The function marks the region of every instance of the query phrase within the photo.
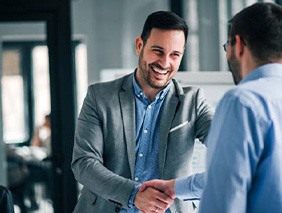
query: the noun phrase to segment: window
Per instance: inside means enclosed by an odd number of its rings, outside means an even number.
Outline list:
[[[88,85],[87,70],[87,52],[86,45],[83,43],[77,43],[79,44],[75,45],[75,65],[76,75],[76,79],[77,91],[76,89],[77,97],[77,113],[79,112],[82,106],[87,90]]]
[[[22,53],[21,49],[17,48],[9,48],[4,50],[2,55],[3,59],[2,67],[3,73],[1,80],[2,88],[2,96],[3,122],[3,137],[4,141],[11,143],[20,141],[22,142],[28,140],[29,135],[28,134],[29,131],[26,118],[26,106],[25,101],[26,99],[24,85],[24,79],[22,73]]]
[[[189,36],[186,51],[187,55],[185,59],[187,66],[185,70],[194,71],[225,71],[229,70],[226,60],[226,55],[221,46],[227,41],[227,23],[229,19],[242,9],[257,2],[276,2],[273,0],[235,0],[237,1],[229,0],[207,1],[188,0],[183,2],[184,12],[189,29]]]
[[[49,68],[48,49],[45,42],[35,42],[30,41],[26,42],[3,42],[2,57],[2,68],[3,72],[1,80],[2,90],[3,130],[3,138],[5,143],[25,143],[29,144],[35,127],[41,125],[45,116],[51,112],[50,82],[49,75]],[[80,108],[87,89],[87,76],[86,45],[79,41],[74,41],[73,46],[75,55],[75,59],[74,63],[76,71],[77,85],[77,95],[78,111]]]
[[[48,49],[46,45],[38,45],[33,48],[32,49],[32,67],[33,85],[34,107],[34,118],[35,126],[41,125],[43,123],[45,115],[49,114],[51,112],[50,95],[50,87],[49,72],[48,53]]]

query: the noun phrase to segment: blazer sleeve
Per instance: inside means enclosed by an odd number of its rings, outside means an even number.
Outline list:
[[[118,175],[106,168],[103,161],[103,153],[104,141],[102,127],[103,129],[103,123],[97,105],[96,96],[93,87],[90,86],[89,88],[77,121],[75,134],[73,154],[72,164],[72,168],[74,175],[78,182],[91,191],[91,192],[115,203],[121,204],[124,208],[128,208],[128,201],[132,191],[137,183],[131,180]]]
[[[203,89],[199,88],[196,94],[196,135],[195,135],[201,142],[205,144],[206,140],[211,124],[212,119],[214,114],[214,108],[210,106],[210,105],[207,101],[203,91]]]

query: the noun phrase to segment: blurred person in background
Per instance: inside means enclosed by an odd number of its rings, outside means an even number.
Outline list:
[[[46,153],[48,157],[49,156],[51,155],[51,114],[46,114],[48,115],[45,115],[43,123],[35,129],[31,143],[32,146],[39,147],[43,149]]]
[[[53,194],[52,185],[52,164],[50,160],[52,155],[51,150],[51,114],[45,115],[43,123],[39,126],[35,128],[33,136],[31,143],[30,150],[31,155],[33,156],[28,163],[30,174],[28,184],[28,195],[30,199],[31,203],[31,209],[34,210],[38,209],[39,207],[35,185],[40,183],[44,188],[46,199],[50,202],[52,202],[52,192]]]

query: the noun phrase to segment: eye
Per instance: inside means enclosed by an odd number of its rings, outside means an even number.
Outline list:
[[[152,51],[158,55],[163,55],[164,54],[162,50],[158,49],[153,49]]]
[[[170,54],[173,56],[171,57],[177,58],[181,56],[181,54],[177,52]]]

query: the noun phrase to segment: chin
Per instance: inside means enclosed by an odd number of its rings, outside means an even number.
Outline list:
[[[152,88],[157,89],[162,89],[168,84],[164,83],[160,84],[162,83],[155,83],[151,82],[150,85]]]

